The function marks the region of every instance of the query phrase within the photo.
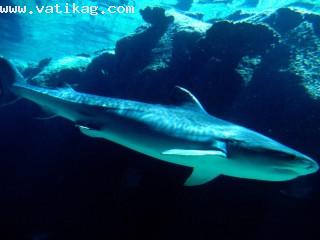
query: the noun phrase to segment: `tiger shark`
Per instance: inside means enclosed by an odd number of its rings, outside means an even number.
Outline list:
[[[46,110],[56,115],[71,121],[79,128],[82,133],[90,137],[106,139],[138,152],[166,162],[189,167],[194,170],[185,182],[185,186],[194,186],[206,183],[221,175],[240,178],[270,181],[285,181],[316,172],[319,168],[317,162],[309,157],[270,138],[241,126],[222,120],[207,113],[195,96],[182,87],[177,87],[178,104],[170,105],[154,104],[135,101],[112,98],[77,92],[70,87],[52,88],[46,88],[28,84],[11,63],[1,57],[0,62],[0,78],[1,82],[0,93],[3,97],[12,94],[20,98],[27,99],[37,104]]]

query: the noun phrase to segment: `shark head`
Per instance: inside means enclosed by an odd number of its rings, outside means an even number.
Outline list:
[[[230,140],[228,144],[228,157],[235,163],[240,165],[238,166],[244,169],[240,173],[243,177],[261,180],[274,181],[284,181],[293,179],[302,176],[318,172],[319,166],[316,161],[305,155],[280,143],[253,131],[246,129],[241,130],[240,138]]]
[[[178,86],[179,99],[182,100],[179,105],[185,112],[181,112],[191,120],[192,126],[188,126],[188,130],[193,129],[186,134],[187,144],[182,147],[170,149],[162,152],[163,159],[178,164],[192,167],[193,171],[185,183],[186,186],[194,186],[206,183],[214,179],[220,175],[249,179],[269,181],[285,181],[316,172],[319,168],[318,164],[309,157],[270,138],[249,129],[215,117],[207,113],[196,98],[190,92]],[[196,122],[200,122],[196,128],[194,126]],[[190,139],[196,142],[189,143]],[[180,133],[177,137],[181,137]],[[174,146],[179,144],[171,144]]]

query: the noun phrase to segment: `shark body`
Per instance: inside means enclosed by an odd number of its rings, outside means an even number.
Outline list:
[[[300,176],[316,172],[319,165],[313,160],[305,155],[256,132],[212,116],[206,112],[197,99],[186,89],[178,87],[178,94],[182,100],[179,104],[169,105],[153,104],[105,97],[77,92],[69,87],[54,89],[49,89],[30,85],[22,81],[13,81],[9,89],[18,97],[28,99],[54,114],[74,122],[83,134],[92,137],[103,138],[160,160],[193,168],[191,176],[186,180],[185,185],[192,186],[206,183],[221,175],[243,178],[270,181],[284,181],[294,179]]]

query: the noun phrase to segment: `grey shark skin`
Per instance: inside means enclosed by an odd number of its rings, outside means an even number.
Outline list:
[[[186,180],[185,185],[192,186],[203,184],[212,180],[218,176],[223,175],[241,178],[271,181],[285,181],[316,172],[319,168],[317,163],[309,157],[256,132],[209,115],[194,96],[184,88],[177,87],[180,98],[185,100],[175,105],[169,105],[151,104],[134,101],[104,97],[76,92],[70,87],[55,89],[49,89],[30,85],[21,80],[16,80],[9,88],[17,96],[32,101],[54,114],[74,122],[83,134],[92,137],[103,138],[122,145],[133,150],[164,161],[193,168],[192,175]]]

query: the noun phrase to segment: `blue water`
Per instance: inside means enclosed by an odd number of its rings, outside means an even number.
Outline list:
[[[180,85],[194,93],[209,113],[260,132],[306,154],[320,163],[320,2],[316,0],[154,0],[102,1],[58,0],[0,0],[0,6],[26,5],[33,9],[37,5],[63,4],[98,5],[101,11],[106,10],[109,4],[136,7],[133,14],[94,15],[86,14],[0,14],[0,55],[11,61],[29,83],[51,88],[67,84],[82,92],[154,103],[169,103],[175,86]],[[190,169],[158,161],[107,141],[88,137],[80,133],[73,123],[61,118],[51,118],[52,114],[25,99],[0,108],[0,240],[23,239],[37,240],[66,239],[238,239],[318,239],[320,219],[320,179],[318,173],[287,182],[272,183],[221,176],[208,184],[192,188],[183,187],[183,183],[190,173]]]
[[[104,49],[113,49],[117,40],[135,31],[143,22],[138,10],[143,9],[147,6],[161,6],[167,9],[177,6],[178,11],[184,8],[178,6],[187,1],[165,0],[158,0],[152,1],[144,0],[134,1],[132,0],[127,4],[136,6],[136,14],[130,14],[106,16],[72,15],[27,15],[19,15],[1,16],[1,25],[4,29],[1,34],[0,47],[0,51],[10,57],[32,60],[38,60],[49,56],[56,57],[78,53],[91,53],[97,50]],[[186,6],[189,12],[195,12],[203,14],[203,20],[207,21],[213,19],[222,19],[240,10],[249,13],[257,13],[273,11],[279,8],[292,5],[303,10],[320,11],[318,1],[271,0],[251,1],[246,0],[222,1],[200,1],[195,0],[190,7]],[[46,4],[59,2],[62,6],[65,2],[76,3],[81,3],[95,4],[97,1],[103,3],[107,1],[96,0],[98,1],[78,0],[68,1],[64,0],[54,1],[38,0]],[[11,0],[12,3],[27,4],[31,6],[37,4],[35,0]],[[8,22],[10,22],[10,29],[6,29]],[[3,5],[11,1],[3,0]],[[36,50],[27,46],[37,46]],[[118,2],[114,0],[108,2]],[[296,2],[300,4],[293,4]]]

